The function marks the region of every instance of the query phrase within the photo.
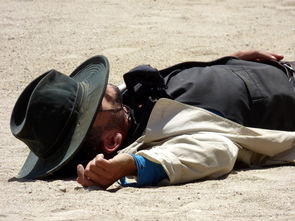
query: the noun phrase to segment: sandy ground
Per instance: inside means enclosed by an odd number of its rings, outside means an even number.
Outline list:
[[[229,54],[238,50],[251,49],[262,49],[284,54],[287,60],[295,59],[295,1],[279,0],[144,0],[49,0],[0,0],[0,102],[0,151],[0,220],[295,220],[295,167],[290,166],[262,169],[235,171],[224,179],[190,183],[185,185],[154,188],[120,188],[114,184],[107,192],[97,189],[83,189],[75,182],[75,178],[67,180],[20,182],[14,181],[13,177],[17,174],[29,151],[24,144],[12,137],[9,127],[9,120],[12,108],[19,94],[29,82],[37,76],[52,68],[68,74],[85,59],[96,54],[105,54],[111,63],[111,83],[121,84],[121,75],[138,64],[147,63],[160,68],[186,60],[200,60],[205,61]]]

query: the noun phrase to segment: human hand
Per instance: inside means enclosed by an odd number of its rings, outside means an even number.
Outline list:
[[[132,175],[136,175],[137,171],[137,168],[133,157],[128,154],[118,154],[113,158],[108,160],[104,158],[103,154],[98,154],[95,158],[88,163],[85,169],[80,163],[77,167],[77,182],[83,186],[87,187],[88,186],[97,186],[101,187],[105,189],[112,185],[116,181],[121,178],[125,176]]]
[[[268,61],[270,60],[275,61],[279,61],[283,59],[285,57],[282,55],[280,55],[264,51],[256,50],[251,50],[247,51],[240,51],[233,54],[230,56],[233,56],[243,60],[254,61],[260,61],[260,62],[264,61]]]

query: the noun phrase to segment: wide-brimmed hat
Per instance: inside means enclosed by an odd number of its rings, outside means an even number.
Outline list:
[[[94,56],[83,63],[68,76],[61,73],[55,70],[51,70],[43,74],[31,82],[23,91],[17,101],[12,112],[10,124],[11,130],[14,136],[24,142],[31,150],[24,164],[17,177],[22,178],[31,179],[42,178],[53,173],[64,165],[72,158],[82,145],[83,141],[93,122],[102,99],[105,92],[109,73],[109,64],[107,58],[103,56]]]

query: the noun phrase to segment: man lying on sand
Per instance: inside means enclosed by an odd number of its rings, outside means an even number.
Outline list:
[[[77,162],[78,183],[84,186],[96,186],[107,188],[119,179],[122,186],[138,186],[178,184],[206,178],[210,179],[219,177],[229,173],[237,162],[249,166],[278,165],[295,162],[295,150],[294,146],[295,136],[295,113],[294,71],[292,62],[282,62],[283,56],[261,51],[244,51],[210,62],[185,62],[160,71],[148,65],[137,66],[123,76],[127,88],[120,91],[116,86],[108,84],[109,63],[104,56],[95,56],[82,63],[69,77],[55,70],[51,70],[38,77],[28,85],[17,100],[11,116],[11,132],[32,150],[17,177],[31,179],[43,178],[67,167],[70,163]],[[126,181],[126,177],[134,177],[135,181]]]

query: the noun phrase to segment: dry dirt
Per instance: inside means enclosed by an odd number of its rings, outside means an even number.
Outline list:
[[[111,65],[111,83],[122,84],[122,74],[137,65],[145,63],[161,68],[183,61],[192,60],[200,60],[205,61],[227,55],[238,50],[253,49],[261,49],[283,54],[287,60],[295,59],[295,0],[288,0],[138,0],[0,0],[0,99],[1,103],[0,114],[0,151],[0,191],[1,195],[0,208],[0,220],[222,220],[295,220],[295,167],[291,166],[235,171],[224,179],[199,182],[176,186],[154,188],[121,188],[114,185],[107,191],[96,189],[83,189],[73,179],[67,180],[18,182],[12,179],[18,172],[28,153],[26,146],[11,135],[9,127],[9,121],[12,108],[18,96],[27,84],[37,76],[52,68],[67,74],[88,57],[98,54],[102,54],[108,57]]]

